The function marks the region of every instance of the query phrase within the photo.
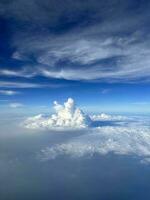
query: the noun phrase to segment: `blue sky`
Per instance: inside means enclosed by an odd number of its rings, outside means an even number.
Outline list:
[[[48,1],[32,0],[28,1],[22,0],[0,1],[0,96],[0,107],[2,112],[15,112],[28,112],[32,110],[34,112],[47,111],[51,110],[52,101],[56,100],[63,102],[69,97],[74,98],[79,105],[85,110],[91,112],[119,112],[150,113],[150,86],[149,82],[150,74],[150,47],[150,39],[149,35],[150,31],[149,25],[150,13],[150,2],[145,0],[107,0],[103,1],[93,0],[82,1],[66,0],[62,1],[58,0],[46,0]]]

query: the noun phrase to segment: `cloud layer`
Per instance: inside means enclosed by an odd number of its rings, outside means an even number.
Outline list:
[[[42,150],[40,156],[42,160],[45,160],[54,159],[58,156],[66,155],[72,157],[76,157],[91,156],[95,154],[99,154],[104,155],[110,153],[112,153],[122,155],[127,155],[136,156],[140,157],[141,160],[148,162],[150,159],[150,129],[146,127],[127,126],[125,127],[116,126],[116,127],[107,126],[105,127],[99,127],[89,131],[87,134],[84,134],[68,141],[68,142],[63,143],[50,147],[48,147]]]
[[[80,109],[76,107],[73,99],[69,98],[63,105],[59,104],[55,101],[54,106],[56,113],[50,116],[39,115],[32,117],[28,118],[24,123],[25,128],[41,130],[42,129],[57,131],[60,130],[64,131],[69,130],[69,136],[70,138],[62,143],[59,143],[43,149],[40,154],[40,159],[43,160],[55,159],[56,157],[66,155],[72,157],[76,157],[91,156],[95,154],[99,154],[103,155],[111,153],[122,155],[126,155],[137,156],[144,162],[149,162],[150,158],[150,136],[149,117],[129,116],[131,117],[116,115],[108,115],[103,113],[98,115],[87,116]],[[76,134],[71,132],[71,130],[76,130],[81,134]]]

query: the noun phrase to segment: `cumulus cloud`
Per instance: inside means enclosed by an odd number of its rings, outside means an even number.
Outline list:
[[[26,128],[33,129],[42,129],[55,130],[80,130],[80,135],[74,136],[73,137],[70,131],[69,138],[67,141],[47,147],[41,150],[40,155],[40,159],[43,160],[55,159],[57,156],[61,156],[66,155],[72,157],[76,157],[91,156],[95,154],[99,154],[104,155],[110,153],[125,155],[138,156],[143,163],[150,161],[150,136],[149,117],[145,116],[146,117],[132,116],[128,117],[119,115],[110,115],[102,113],[103,114],[87,116],[83,111],[76,107],[73,99],[69,98],[64,104],[60,104],[56,101],[54,101],[54,108],[57,113],[50,116],[46,116],[41,114],[36,116],[27,118],[23,124]],[[93,126],[93,123],[98,122],[103,122],[97,125],[98,126]],[[110,124],[105,122],[109,122],[110,120]]]
[[[62,105],[58,103],[56,102],[58,101],[54,101],[54,107],[56,114],[54,114],[50,116],[39,115],[32,117],[28,118],[24,123],[24,125],[26,128],[37,129],[42,128],[46,129],[46,128],[50,129],[57,128],[83,128],[87,127],[90,123],[91,121],[89,117],[80,109],[76,107],[73,99],[72,98],[68,98],[68,100]]]
[[[65,143],[55,145],[50,147],[46,147],[45,149],[42,149],[40,156],[42,160],[45,160],[54,159],[58,156],[67,155],[67,156],[76,157],[91,156],[95,154],[99,154],[104,155],[110,153],[112,153],[122,155],[132,155],[140,157],[142,161],[144,159],[146,162],[150,160],[150,129],[147,127],[138,127],[134,126],[118,127],[120,126],[114,127],[107,126],[105,127],[99,127],[89,131],[88,133],[71,139]]]
[[[41,129],[39,128],[45,129],[64,128],[80,128],[93,127],[98,126],[97,122],[110,122],[110,121],[115,123],[119,122],[120,123],[124,123],[134,119],[134,118],[118,115],[111,115],[103,113],[95,115],[88,115],[84,113],[81,109],[77,108],[73,99],[72,98],[68,98],[68,99],[64,104],[60,104],[56,101],[54,101],[54,109],[56,113],[51,115],[52,116],[48,116],[41,114],[31,117],[27,118],[25,122],[24,121],[24,125],[26,128],[35,129]]]
[[[103,113],[96,115],[91,115],[90,118],[94,121],[117,121],[128,120],[129,118],[129,117],[118,115],[110,115]]]

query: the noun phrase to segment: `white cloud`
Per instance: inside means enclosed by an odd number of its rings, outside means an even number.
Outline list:
[[[103,113],[102,113],[98,115],[91,115],[90,118],[94,121],[117,121],[128,120],[129,118],[129,117],[118,115],[110,115]]]
[[[20,43],[19,45],[17,53],[23,57],[27,57],[26,60],[28,60],[31,54],[35,55],[36,62],[35,66],[24,67],[18,71],[14,71],[6,69],[0,69],[0,75],[11,76],[25,77],[27,78],[35,76],[40,75],[52,78],[60,79],[73,80],[86,80],[84,81],[101,80],[107,82],[131,82],[145,78],[143,81],[148,81],[149,74],[150,70],[150,61],[149,56],[150,50],[147,44],[147,42],[143,41],[139,42],[140,38],[139,36],[134,36],[134,34],[129,37],[114,37],[110,36],[102,38],[92,38],[92,33],[88,33],[89,35],[83,39],[85,35],[67,33],[69,34],[61,36],[56,36],[36,37],[35,42],[31,36],[24,42],[22,48]],[[60,65],[58,63],[63,61],[67,61],[66,64]]]
[[[40,84],[26,82],[22,82],[8,81],[0,81],[0,87],[5,88],[35,88],[42,87],[42,85]]]
[[[102,80],[106,82],[132,82],[140,79],[145,77],[144,81],[148,81],[147,78],[149,77],[150,67],[150,61],[149,56],[150,50],[145,41],[140,42],[140,36],[135,36],[134,33],[129,37],[111,37],[113,36],[94,38],[92,37],[94,33],[88,32],[85,38],[85,33],[80,35],[79,33],[75,34],[68,33],[68,34],[61,36],[47,36],[43,38],[40,37],[35,39],[35,42],[30,36],[24,44],[23,42],[23,47],[21,47],[20,51],[23,56],[34,53],[38,64],[38,66],[34,67],[30,66],[29,72],[21,70],[21,75],[26,75],[31,73],[31,67],[33,70],[33,75],[40,75],[52,78],[71,80],[83,80],[87,81],[98,80]],[[67,63],[59,67],[58,63],[63,61],[67,61]]]
[[[10,102],[9,107],[14,108],[19,108],[25,106],[21,103],[15,102],[16,103],[11,103]]]
[[[9,96],[19,94],[21,92],[10,90],[0,90],[0,94],[7,95]]]
[[[16,51],[17,52],[15,52],[12,54],[12,58],[18,60],[24,60],[25,59],[20,53]]]
[[[18,70],[14,71],[16,70],[3,69],[1,70],[0,71],[0,75],[14,77],[12,76],[17,77],[24,77],[29,78],[34,76],[35,74],[35,72],[30,73],[32,72],[29,70],[30,71],[26,70],[23,69],[19,71]]]
[[[88,126],[90,122],[90,118],[86,115],[83,112],[83,111],[76,107],[73,99],[69,98],[64,104],[65,105],[58,104],[55,100],[54,104],[54,108],[56,112],[57,113],[50,116],[46,116],[40,115],[42,114],[32,117],[28,118],[24,123],[25,128],[36,129],[42,128],[43,129],[64,128],[68,128],[70,129],[77,128],[84,128]]]
[[[54,78],[63,78],[69,80],[100,80],[108,82],[114,81],[119,82],[130,82],[143,78],[143,82],[149,80],[150,68],[150,61],[149,57],[150,51],[149,45],[150,41],[149,35],[147,31],[147,19],[149,19],[149,8],[147,4],[142,5],[139,16],[138,8],[134,9],[138,12],[127,12],[128,8],[132,7],[132,1],[126,1],[118,5],[118,1],[94,1],[83,2],[69,1],[64,5],[57,6],[55,1],[53,4],[43,1],[38,2],[34,0],[30,0],[29,4],[26,0],[19,1],[11,2],[5,5],[2,3],[0,11],[4,18],[8,18],[22,20],[26,22],[30,22],[31,26],[29,29],[23,29],[14,33],[11,42],[11,46],[16,50],[11,57],[19,60],[23,60],[26,64],[25,69],[31,63],[32,63],[27,70],[23,69],[16,71],[5,69],[0,70],[0,75],[10,76],[29,77],[38,75],[48,76]],[[62,30],[63,21],[61,24],[60,19],[64,17],[66,18],[66,27],[62,33]],[[50,33],[49,29],[55,30],[56,26],[59,34],[56,34],[56,32]],[[83,13],[88,16],[81,19]],[[37,24],[40,30],[39,32],[35,27]],[[45,25],[43,30],[41,29],[41,25]],[[74,26],[69,26],[68,22]],[[40,10],[40,17],[38,14]]]
[[[101,114],[97,115],[88,116],[83,113],[80,109],[76,107],[73,99],[69,98],[64,104],[58,104],[55,100],[54,104],[54,108],[57,113],[50,116],[38,115],[33,117],[27,118],[23,123],[24,127],[31,129],[46,129],[55,131],[59,130],[64,131],[69,130],[80,130],[80,136],[72,136],[70,131],[70,139],[65,142],[54,145],[44,148],[41,152],[40,156],[42,160],[53,159],[58,156],[65,155],[73,157],[91,156],[95,154],[106,154],[111,153],[123,155],[127,155],[138,156],[144,162],[148,162],[150,159],[150,132],[149,123],[150,121],[148,116],[143,117],[135,116],[125,117],[127,116]],[[102,123],[96,127],[92,126],[95,121],[105,122],[110,121],[112,122],[110,124]]]
[[[57,114],[53,114],[50,116],[46,116],[41,114],[31,117],[27,118],[23,124],[26,128],[33,129],[52,129],[63,128],[61,129],[68,128],[66,129],[71,128],[69,129],[76,128],[80,128],[93,127],[95,126],[95,122],[105,122],[110,121],[115,123],[120,124],[126,123],[130,121],[133,121],[134,117],[129,117],[118,115],[110,115],[103,113],[96,115],[86,115],[81,109],[77,108],[73,99],[69,98],[63,105],[57,103],[57,101],[54,101],[54,109],[56,113]]]
[[[84,134],[80,136],[76,137],[65,143],[59,144],[43,149],[40,156],[42,160],[54,159],[58,156],[65,155],[73,157],[91,156],[95,154],[95,153],[104,155],[105,154],[111,153],[123,155],[131,155],[138,156],[142,159],[140,160],[150,161],[150,129],[146,127],[138,127],[134,126],[118,127],[120,126],[114,127],[107,126],[105,127],[99,127],[94,129],[90,129],[87,134]]]
[[[0,88],[41,88],[45,87],[49,88],[53,88],[66,87],[66,85],[64,84],[42,84],[38,83],[24,82],[7,81],[6,81],[0,81]]]

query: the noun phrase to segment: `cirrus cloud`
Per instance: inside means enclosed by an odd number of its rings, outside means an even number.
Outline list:
[[[13,95],[20,94],[20,92],[12,90],[0,90],[0,94],[5,95],[12,96]]]
[[[139,1],[136,5],[134,1],[118,1],[120,0],[106,1],[88,0],[87,2],[81,1],[66,0],[62,5],[59,1],[38,1],[32,0],[28,2],[24,0],[20,1],[18,0],[12,2],[0,3],[0,17],[4,18],[8,23],[8,27],[15,27],[12,31],[14,35],[10,35],[10,45],[14,50],[11,55],[13,66],[17,63],[17,67],[8,66],[5,64],[0,71],[0,76],[12,76],[30,78],[36,76],[41,76],[58,79],[85,81],[91,81],[95,80],[107,82],[133,82],[141,80],[144,81],[149,81],[150,67],[150,61],[149,56],[150,52],[149,21],[150,16],[149,11],[150,5],[148,1],[143,3]],[[13,25],[9,23],[9,19]],[[21,24],[21,29],[15,28],[20,27]],[[40,12],[40,18],[38,14]]]

